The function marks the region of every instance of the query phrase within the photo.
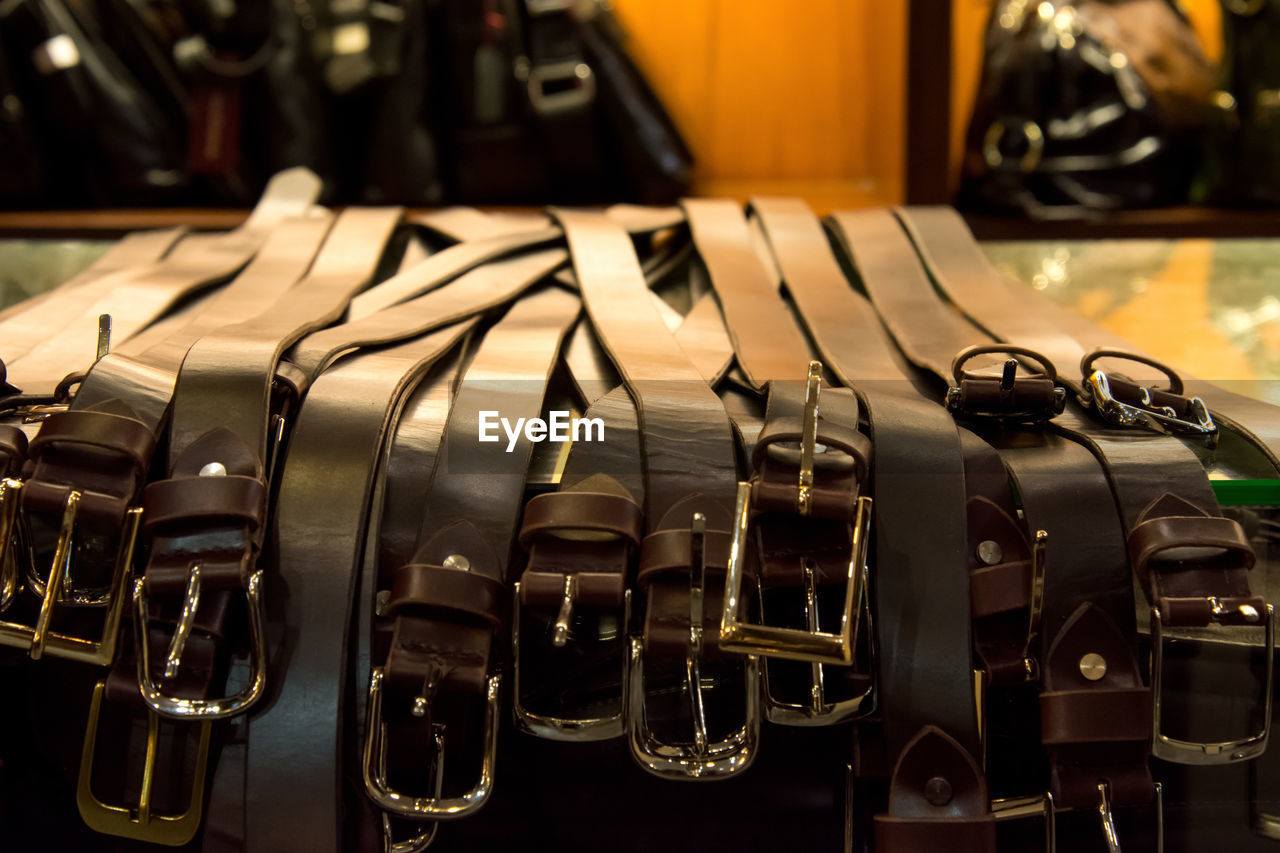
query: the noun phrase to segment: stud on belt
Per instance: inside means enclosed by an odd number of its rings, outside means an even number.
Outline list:
[[[726,650],[811,664],[808,701],[783,702],[770,688],[770,661],[764,667],[766,714],[772,722],[797,725],[829,724],[868,714],[874,705],[872,678],[849,669],[859,656],[858,640],[872,637],[867,555],[870,536],[872,498],[858,494],[867,474],[869,443],[856,429],[856,401],[848,397],[850,423],[826,419],[819,424],[821,364],[811,361],[800,421],[792,417],[769,418],[754,449],[755,478],[738,484],[733,535],[720,627],[720,645]],[[748,621],[741,615],[745,605],[744,578],[749,572],[755,579],[755,603],[763,620],[766,599],[785,589],[802,589],[804,628],[778,627]],[[819,614],[819,589],[842,585],[837,631],[822,630]],[[823,664],[843,667],[842,673],[857,679],[853,696],[829,702]],[[869,651],[863,655],[866,670],[871,670]],[[768,549],[770,538],[786,544]],[[785,394],[775,382],[772,393]]]

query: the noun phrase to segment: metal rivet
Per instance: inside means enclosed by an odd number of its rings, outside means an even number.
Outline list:
[[[1251,605],[1247,604],[1239,606],[1239,611],[1246,621],[1255,622],[1259,620],[1259,614],[1257,609]]]
[[[421,718],[425,716],[427,710],[428,702],[426,698],[422,696],[418,696],[413,700],[413,704],[411,710],[411,714],[416,718]]]
[[[469,571],[471,567],[469,560],[465,556],[454,554],[446,557],[442,564],[444,568],[452,569],[462,571]]]
[[[375,611],[376,615],[380,617],[384,616],[384,612],[389,602],[391,593],[390,590],[381,590],[376,593]]]
[[[1105,659],[1100,655],[1096,653],[1087,653],[1079,660],[1079,669],[1082,675],[1087,679],[1091,681],[1097,681],[1103,678],[1107,671],[1107,664]]]
[[[980,561],[986,565],[991,566],[1000,563],[1003,557],[1003,553],[999,544],[992,540],[984,540],[978,546],[977,551],[977,555]]]
[[[225,466],[221,463],[216,461],[205,464],[198,472],[200,477],[226,477],[228,472]]]
[[[944,777],[931,777],[927,782],[924,791],[926,800],[933,806],[945,806],[952,800],[953,796],[952,786]]]

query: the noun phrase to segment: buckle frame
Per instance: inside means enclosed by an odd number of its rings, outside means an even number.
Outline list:
[[[520,640],[521,586],[518,581],[515,585],[513,600],[512,640],[514,680],[513,711],[515,724],[519,730],[545,739],[569,742],[582,742],[606,740],[621,736],[625,729],[627,663],[624,655],[622,670],[623,695],[619,697],[619,713],[606,717],[584,718],[559,717],[532,712],[521,702],[521,645]],[[567,639],[568,625],[576,586],[571,575],[566,578],[564,598],[554,628],[553,646],[562,647]],[[619,623],[620,634],[624,637],[625,627],[630,623],[631,603],[631,590],[625,590],[622,617]]]
[[[104,803],[94,795],[91,784],[99,719],[106,686],[105,680],[100,680],[94,687],[82,751],[77,783],[77,807],[81,817],[90,828],[100,833],[170,846],[182,846],[191,841],[198,830],[202,819],[203,799],[211,737],[211,725],[207,720],[201,723],[191,792],[187,810],[180,814],[154,814],[149,806],[157,757],[159,720],[158,715],[149,709],[145,760],[139,804],[136,809]]]
[[[1030,348],[1007,344],[967,346],[956,354],[952,363],[953,384],[948,388],[944,405],[952,415],[1011,423],[1043,423],[1062,413],[1066,403],[1066,390],[1057,386],[1057,371],[1052,362],[1044,355]],[[964,370],[964,365],[975,356],[1000,353],[1007,355],[1000,377],[974,373]],[[1018,399],[1017,386],[1019,379],[1025,384],[1028,380],[1046,381],[1055,386],[1047,399]],[[1019,361],[1013,356],[1020,356],[1036,363],[1043,371],[1043,376],[1028,375],[1018,376]],[[979,403],[976,408],[969,397],[970,389],[976,390],[987,388],[985,404]]]
[[[1045,853],[1056,853],[1056,804],[1051,792],[1046,790],[1043,794],[1020,797],[1000,798],[991,801],[991,810],[997,822],[1041,816],[1045,826]],[[1098,780],[1099,801],[1096,807],[1099,817],[1102,834],[1110,853],[1121,853],[1121,847],[1111,808],[1109,784],[1104,780]],[[1164,847],[1163,785],[1158,781],[1153,784],[1156,814],[1156,853],[1163,853]]]
[[[195,699],[174,697],[165,693],[152,679],[148,637],[149,609],[145,578],[135,579],[132,596],[135,609],[133,623],[137,679],[143,699],[150,708],[166,717],[185,720],[209,720],[226,718],[244,712],[260,698],[265,688],[267,663],[264,608],[261,591],[264,571],[257,569],[250,575],[246,593],[248,606],[250,645],[250,675],[248,683],[237,693],[226,697]],[[184,601],[183,612],[171,643],[164,673],[165,679],[176,676],[182,652],[191,629],[200,593],[199,567],[195,565],[191,573]]]
[[[703,630],[702,624],[706,568],[704,544],[707,521],[702,513],[694,513],[691,526],[690,631],[685,661],[685,687],[689,693],[694,731],[694,744],[669,744],[658,740],[648,725],[645,685],[643,640],[632,636],[625,689],[628,697],[627,724],[631,753],[644,770],[662,778],[707,780],[728,778],[743,772],[754,760],[758,750],[760,715],[758,689],[759,665],[757,656],[746,655],[744,662],[746,692],[743,726],[723,740],[714,743],[708,742],[700,665]]]
[[[54,610],[63,600],[63,585],[70,566],[75,523],[82,494],[72,489],[67,496],[49,577],[41,593],[41,606],[34,625],[0,620],[0,646],[26,649],[33,660],[39,660],[46,653],[52,656],[105,667],[113,661],[124,607],[125,591],[143,511],[139,506],[126,510],[112,581],[99,602],[106,604],[101,635],[95,640],[54,631],[51,626]],[[0,497],[0,561],[8,568],[13,530],[17,520],[22,482],[6,479]],[[6,569],[5,587],[18,583],[16,565]]]
[[[580,60],[568,60],[559,62],[533,63],[529,65],[526,82],[527,94],[532,108],[540,115],[546,116],[559,114],[589,106],[595,98],[597,85],[594,72],[590,65]],[[559,91],[549,91],[549,84],[568,81],[570,88]]]
[[[1170,406],[1163,406],[1154,400],[1151,387],[1143,386],[1138,387],[1139,399],[1131,401],[1121,400],[1113,393],[1109,376],[1104,370],[1092,368],[1095,361],[1105,357],[1128,360],[1160,370],[1169,379],[1170,387],[1166,393],[1182,397],[1184,390],[1182,379],[1174,369],[1156,360],[1119,350],[1100,348],[1086,355],[1081,362],[1083,385],[1082,401],[1103,419],[1112,424],[1124,427],[1141,427],[1155,432],[1196,437],[1203,441],[1210,448],[1217,444],[1218,428],[1202,399],[1195,396],[1183,398],[1188,406],[1188,416],[1181,416]]]
[[[1191,765],[1222,765],[1251,760],[1261,755],[1265,750],[1268,742],[1273,701],[1275,636],[1275,617],[1273,605],[1267,603],[1265,617],[1265,682],[1263,690],[1263,713],[1261,730],[1243,738],[1221,742],[1199,742],[1183,740],[1164,734],[1161,729],[1162,710],[1161,703],[1163,676],[1163,618],[1158,607],[1152,608],[1150,621],[1151,643],[1151,657],[1150,661],[1153,723],[1152,755],[1167,761]]]
[[[865,495],[857,498],[851,545],[851,556],[845,579],[845,592],[839,633],[818,630],[811,579],[807,577],[806,608],[808,626],[804,629],[770,626],[747,622],[741,617],[743,580],[748,542],[751,484],[739,481],[735,501],[735,523],[732,535],[719,634],[720,646],[726,650],[769,657],[848,666],[853,663],[857,632],[864,610],[869,618],[867,564],[873,499]],[[817,443],[817,417],[821,385],[821,363],[811,360],[808,370],[802,425],[801,456],[796,488],[796,511],[802,517],[809,516],[814,478],[814,459]],[[822,679],[817,675],[815,685]]]
[[[0,483],[0,612],[4,611],[16,596],[20,583],[18,561],[13,551],[13,541],[19,505],[19,501],[15,492],[20,492],[22,485],[21,481],[5,477]]]
[[[441,798],[438,792],[433,797],[412,797],[390,788],[385,771],[385,724],[382,717],[383,667],[375,667],[371,672],[368,698],[366,732],[363,753],[363,775],[366,793],[375,804],[386,813],[415,820],[437,820],[462,818],[473,814],[484,805],[492,791],[496,762],[501,674],[488,676],[484,720],[484,747],[478,783],[470,790],[459,797]],[[437,774],[441,774],[445,754],[443,736],[436,738],[437,748]]]

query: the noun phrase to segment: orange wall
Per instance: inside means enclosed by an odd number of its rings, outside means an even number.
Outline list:
[[[743,199],[753,193],[799,194],[823,211],[838,207],[899,202],[903,192],[906,4],[879,0],[804,0],[781,3],[771,0],[613,0],[613,7],[630,38],[629,50],[649,77],[698,158],[694,192]]]

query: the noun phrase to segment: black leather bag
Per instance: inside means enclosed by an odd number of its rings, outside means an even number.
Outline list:
[[[1211,86],[1211,72],[1187,22],[1167,0],[1059,0],[1048,4],[1006,0],[995,6],[988,29],[984,67],[968,136],[959,204],[964,207],[1046,219],[1083,216],[1096,211],[1159,206],[1185,201],[1199,152],[1199,135]]]

